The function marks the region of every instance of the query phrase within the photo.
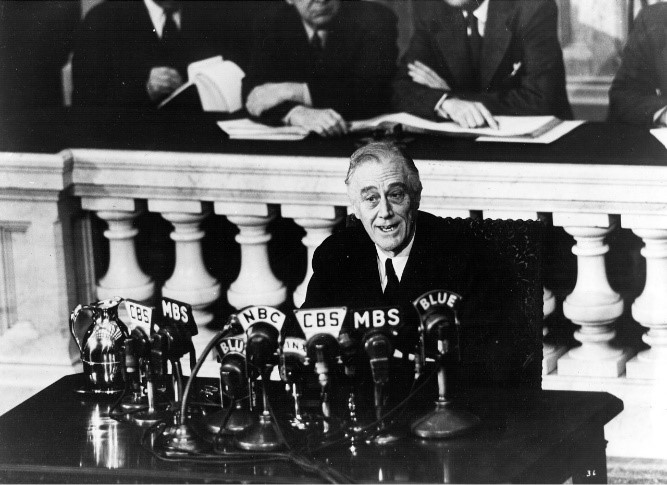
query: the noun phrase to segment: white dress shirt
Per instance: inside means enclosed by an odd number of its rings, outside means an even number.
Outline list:
[[[181,29],[181,14],[180,10],[168,13],[153,0],[144,0],[144,3],[147,8],[150,18],[154,27],[154,30],[157,34],[159,38],[162,38],[162,34],[166,20],[166,15],[171,15],[178,29]]]
[[[393,266],[399,281],[400,282],[414,242],[414,234],[408,245],[397,255],[392,258],[392,264]],[[387,285],[388,280],[385,268],[386,259],[390,259],[376,244],[377,260],[378,268],[382,290],[384,291]]]

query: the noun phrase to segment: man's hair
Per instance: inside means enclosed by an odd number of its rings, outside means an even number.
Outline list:
[[[422,185],[420,179],[419,172],[413,160],[402,147],[395,143],[390,141],[376,141],[363,146],[356,150],[351,156],[345,183],[349,185],[351,178],[358,167],[363,164],[371,162],[379,164],[397,161],[401,163],[408,170],[408,186],[413,195],[420,195],[422,190]]]

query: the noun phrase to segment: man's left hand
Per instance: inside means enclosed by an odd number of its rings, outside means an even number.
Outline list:
[[[249,93],[246,103],[246,108],[252,116],[259,116],[265,111],[287,101],[293,101],[301,104],[305,103],[303,91],[304,91],[303,84],[295,83],[267,83],[256,87]]]
[[[408,64],[408,74],[414,82],[424,85],[433,89],[450,90],[448,83],[433,70],[428,66],[417,60]]]

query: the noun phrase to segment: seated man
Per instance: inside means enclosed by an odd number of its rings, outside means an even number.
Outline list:
[[[571,118],[572,114],[565,88],[564,64],[557,33],[557,6],[553,0],[426,0],[414,3],[414,32],[408,49],[402,59],[394,86],[394,110],[407,112],[426,118],[438,117],[452,120],[464,128],[472,128],[484,126],[498,127],[493,115],[553,115],[563,119]]]
[[[389,9],[370,2],[344,2],[340,0],[286,0],[258,19],[253,30],[253,45],[250,63],[244,83],[244,95],[248,112],[268,123],[300,126],[324,136],[343,134],[347,131],[346,121],[374,116],[388,110],[397,53],[396,41],[397,35],[395,16]]]
[[[75,46],[73,61],[73,104],[83,106],[149,107],[158,104],[187,80],[187,67],[189,63],[217,55],[235,62],[244,69],[247,56],[245,52],[247,42],[243,37],[246,12],[242,2],[192,2],[172,0],[145,0],[141,1],[106,1],[96,6],[86,15]]]
[[[451,379],[467,386],[472,383],[497,384],[521,384],[525,370],[540,364],[541,360],[530,347],[518,349],[515,329],[531,334],[530,325],[511,310],[512,291],[504,279],[509,272],[479,247],[479,242],[454,221],[443,219],[419,210],[422,187],[418,170],[410,157],[400,148],[389,142],[374,142],[359,149],[352,155],[346,181],[349,198],[356,216],[362,223],[342,230],[329,237],[316,251],[313,258],[313,271],[303,308],[347,306],[350,310],[399,305],[403,316],[403,323],[393,344],[405,355],[414,354],[418,341],[419,318],[411,302],[430,290],[443,290],[461,295],[461,359]],[[394,377],[409,382],[401,389],[408,390],[415,366],[407,361],[399,363]]]
[[[613,81],[610,91],[610,120],[644,125],[667,126],[667,4],[659,3],[644,8],[637,17],[623,54],[622,63]]]

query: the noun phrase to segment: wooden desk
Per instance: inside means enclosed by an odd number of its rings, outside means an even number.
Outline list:
[[[606,483],[606,458],[603,426],[623,409],[622,402],[609,394],[580,392],[480,390],[460,397],[457,403],[479,415],[483,422],[475,432],[460,438],[443,441],[426,441],[407,436],[387,447],[359,446],[354,455],[345,444],[328,449],[318,457],[357,482],[476,483],[506,482],[561,483],[573,475],[576,481]],[[142,429],[114,421],[107,416],[111,403],[83,401],[73,392],[81,376],[66,376],[0,418],[0,482],[85,482],[89,483],[130,482],[316,482],[318,477],[306,474],[292,465],[278,462],[248,465],[210,464],[160,461],[140,445]]]

